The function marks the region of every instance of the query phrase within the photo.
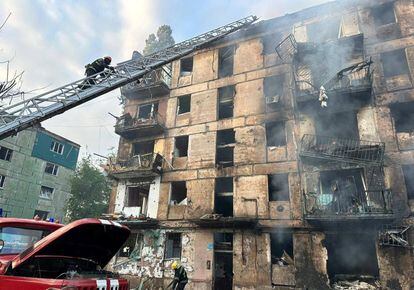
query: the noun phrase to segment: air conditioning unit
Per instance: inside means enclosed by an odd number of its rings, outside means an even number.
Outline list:
[[[278,95],[274,95],[276,96],[266,97],[266,104],[274,104],[279,103],[280,99],[280,96]]]

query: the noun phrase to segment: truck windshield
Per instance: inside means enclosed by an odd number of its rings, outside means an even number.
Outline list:
[[[4,227],[0,229],[0,239],[4,241],[4,246],[0,252],[1,255],[8,254],[18,254],[22,252],[44,237],[51,232],[41,229],[30,229],[15,227]]]

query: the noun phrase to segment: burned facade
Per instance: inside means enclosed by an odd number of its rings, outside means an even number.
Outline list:
[[[410,0],[388,1],[361,0],[332,2],[253,25],[171,64],[139,82],[128,85],[121,90],[126,101],[124,115],[117,120],[116,131],[121,137],[117,159],[109,161],[108,172],[114,181],[110,210],[110,215],[129,227],[134,233],[111,265],[115,270],[145,285],[167,286],[172,275],[169,265],[177,258],[186,267],[190,281],[188,289],[344,289],[345,285],[364,283],[373,289],[414,289],[414,182],[414,82],[414,4]]]

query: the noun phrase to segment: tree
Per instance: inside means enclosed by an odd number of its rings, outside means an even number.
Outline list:
[[[172,30],[170,26],[168,25],[163,25],[158,28],[156,35],[152,33],[148,37],[145,42],[146,42],[145,48],[143,49],[143,53],[144,55],[148,55],[154,52],[158,51],[175,44],[175,40],[172,36]]]
[[[111,189],[109,181],[106,178],[92,163],[90,156],[83,158],[78,165],[74,175],[70,180],[71,188],[71,195],[67,204],[67,210],[68,216],[71,221],[83,218],[92,217],[98,217],[103,213],[107,211],[110,191]]]

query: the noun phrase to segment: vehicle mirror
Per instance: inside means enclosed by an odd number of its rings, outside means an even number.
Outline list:
[[[1,252],[4,246],[4,240],[1,240],[0,238],[0,252]]]

